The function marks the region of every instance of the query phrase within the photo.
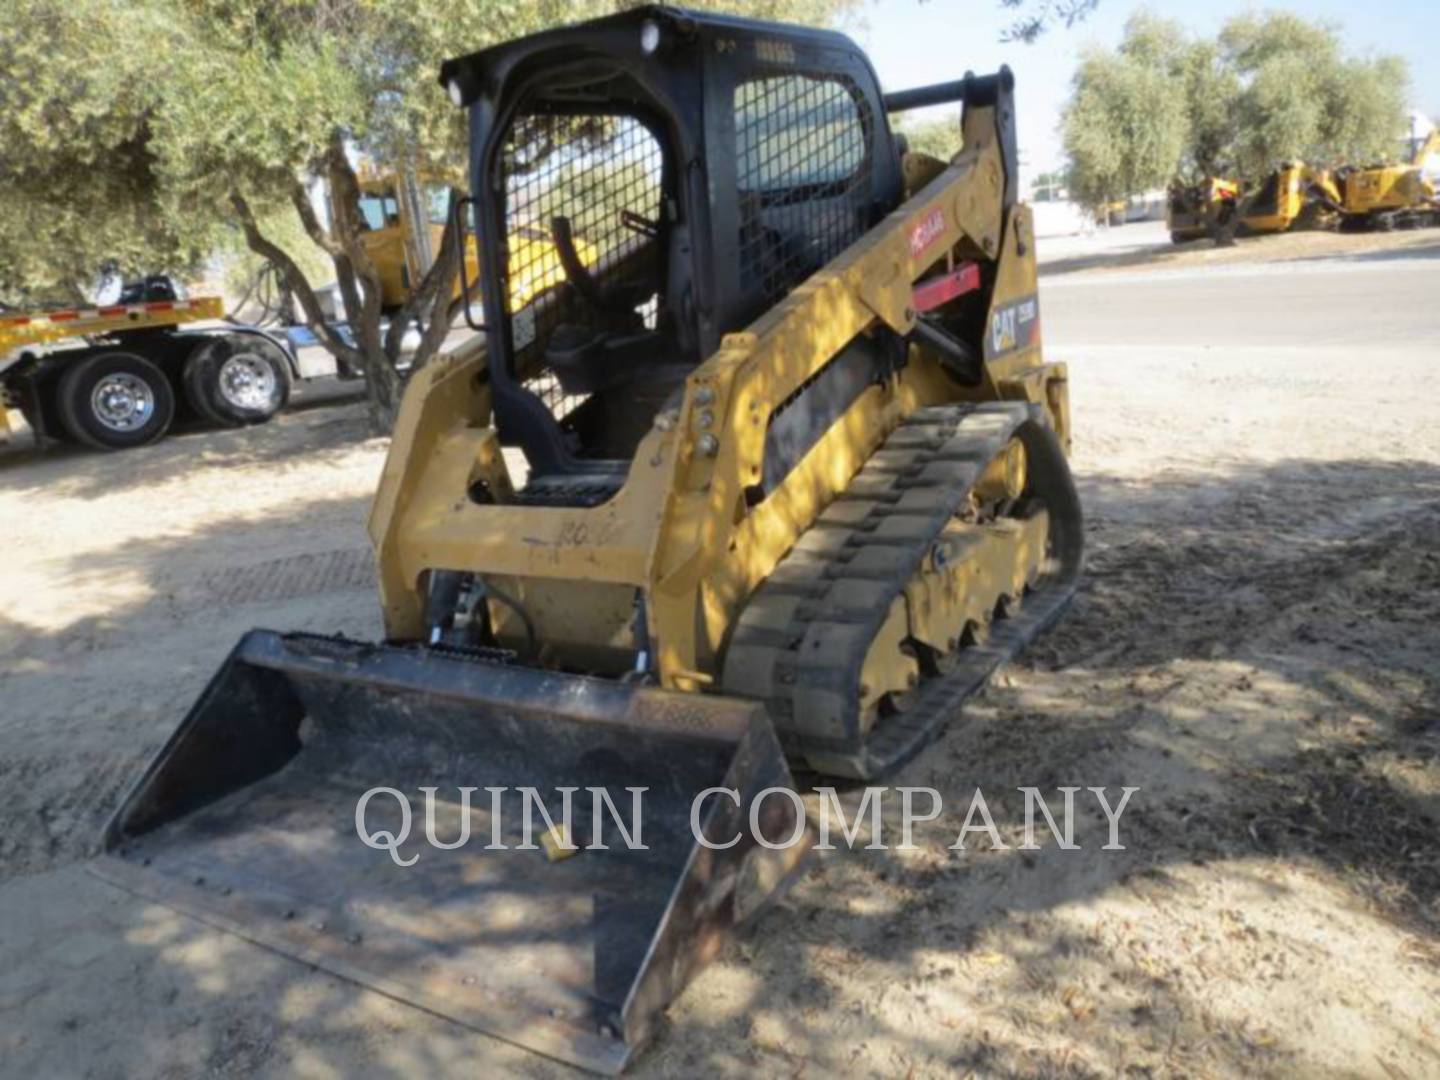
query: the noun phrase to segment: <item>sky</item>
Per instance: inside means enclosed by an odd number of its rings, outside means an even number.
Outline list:
[[[1296,0],[1268,3],[1239,0],[1148,0],[1103,0],[1087,20],[1070,29],[1055,25],[1037,44],[1000,43],[1001,32],[1014,21],[1014,13],[1003,9],[998,0],[868,0],[849,32],[868,52],[886,91],[957,79],[968,69],[982,74],[1008,63],[1016,75],[1016,101],[1022,164],[1028,177],[1063,165],[1063,150],[1056,130],[1081,49],[1092,44],[1110,48],[1120,43],[1125,22],[1133,12],[1144,8],[1182,23],[1193,32],[1212,36],[1229,17],[1249,11],[1280,9],[1338,24],[1349,55],[1398,54],[1408,61],[1411,79],[1410,103],[1432,117],[1440,116],[1440,64],[1435,61],[1440,42],[1440,3],[1435,0],[1391,0],[1383,5],[1356,4],[1351,0]]]

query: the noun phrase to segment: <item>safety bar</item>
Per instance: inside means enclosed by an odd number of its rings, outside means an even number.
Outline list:
[[[981,76],[968,72],[962,79],[885,94],[882,99],[887,112],[899,112],[955,102],[981,107],[994,105],[1003,91],[1013,91],[1014,77],[1008,65],[1003,65],[997,73]]]

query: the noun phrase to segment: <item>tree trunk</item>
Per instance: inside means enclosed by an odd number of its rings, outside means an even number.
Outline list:
[[[389,433],[399,401],[400,379],[395,367],[395,358],[386,353],[381,333],[382,287],[378,274],[361,241],[360,190],[358,180],[346,154],[343,138],[338,132],[333,137],[324,163],[324,172],[329,190],[332,215],[331,238],[340,251],[332,253],[338,284],[362,370],[366,378],[372,424],[378,434]]]
[[[1258,193],[1257,189],[1245,195],[1235,202],[1227,204],[1231,209],[1231,213],[1223,218],[1217,217],[1216,203],[1207,208],[1207,214],[1212,216],[1212,223],[1210,227],[1210,234],[1216,247],[1224,247],[1235,246],[1237,242],[1236,235],[1242,221],[1249,213],[1256,200]]]
[[[440,254],[382,334],[382,298],[380,278],[362,243],[359,183],[346,155],[342,137],[334,137],[320,168],[331,198],[332,224],[328,230],[320,223],[303,185],[295,180],[290,190],[291,202],[311,240],[330,256],[352,337],[348,342],[327,322],[314,290],[294,259],[261,233],[250,206],[237,191],[231,197],[251,249],[272,262],[280,271],[299,302],[308,325],[342,370],[360,372],[366,380],[369,419],[377,434],[389,434],[407,381],[439,350],[449,332],[449,308],[461,260],[462,240],[456,228],[455,195],[451,194],[451,209],[441,240]],[[398,369],[405,332],[413,324],[421,327],[421,340],[404,377]]]
[[[421,328],[421,341],[412,358],[404,379],[406,383],[439,351],[450,331],[450,308],[463,255],[464,236],[458,228],[457,193],[452,189],[450,193],[445,225],[440,239],[439,254],[399,311],[393,316],[385,342],[386,355],[398,359],[404,335],[410,325],[415,324]]]
[[[252,210],[244,196],[237,191],[232,191],[231,200],[250,249],[277,267],[300,304],[308,325],[321,343],[342,366],[355,366],[359,360],[356,352],[333,329],[327,321],[314,290],[294,259],[261,232]]]

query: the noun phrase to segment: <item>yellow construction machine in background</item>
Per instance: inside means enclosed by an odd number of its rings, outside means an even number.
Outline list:
[[[1342,169],[1337,172],[1339,188],[1338,207],[1342,215],[1342,226],[1348,228],[1373,228],[1383,230],[1440,224],[1440,129],[1435,129],[1415,148],[1409,164],[1394,164]]]
[[[1268,175],[1253,194],[1246,194],[1238,181],[1211,177],[1197,184],[1174,183],[1170,189],[1166,215],[1172,241],[1178,243],[1216,235],[1239,214],[1243,215],[1234,229],[1239,236],[1285,232],[1295,228],[1332,226],[1342,197],[1331,171],[1297,162],[1288,162]]]
[[[1234,181],[1217,177],[1208,177],[1199,182],[1188,184],[1178,180],[1172,183],[1167,194],[1166,220],[1172,242],[1180,243],[1213,235],[1228,222],[1234,211],[1239,195],[1239,185]]]
[[[1295,161],[1286,163],[1266,177],[1246,207],[1238,229],[1243,234],[1263,234],[1289,231],[1293,228],[1320,227],[1333,223],[1334,209],[1341,196],[1330,171]]]
[[[409,171],[387,172],[361,168],[359,175],[362,245],[374,265],[382,285],[382,309],[391,310],[403,305],[436,259],[450,208],[451,186],[442,182],[422,179]],[[517,222],[509,238],[510,256],[517,266],[526,267],[526,273],[511,276],[512,299],[522,306],[537,294],[564,282],[566,276],[547,231],[533,224]],[[459,302],[462,280],[475,280],[478,273],[477,249],[473,234],[465,239],[465,273],[454,285],[450,313],[451,323],[458,323],[464,316]],[[588,265],[597,257],[593,247],[581,236],[574,240],[582,260]]]

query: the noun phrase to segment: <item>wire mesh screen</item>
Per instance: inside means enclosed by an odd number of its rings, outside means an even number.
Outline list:
[[[517,379],[539,396],[557,419],[563,419],[585,400],[584,394],[567,394],[545,359],[546,346],[558,326],[569,327],[569,334],[603,330],[605,316],[569,285],[553,232],[556,217],[568,220],[577,257],[600,284],[621,270],[626,260],[647,243],[646,227],[660,219],[663,190],[663,153],[658,140],[642,122],[631,116],[532,114],[515,118],[503,149],[507,259],[507,309],[513,346],[512,371]],[[653,328],[656,313],[653,298],[636,316]]]
[[[852,243],[866,229],[871,198],[869,161],[872,121],[866,102],[847,79],[784,74],[743,82],[735,90],[737,168],[741,218],[740,257],[742,282],[752,288],[759,282],[768,302],[774,302]]]

